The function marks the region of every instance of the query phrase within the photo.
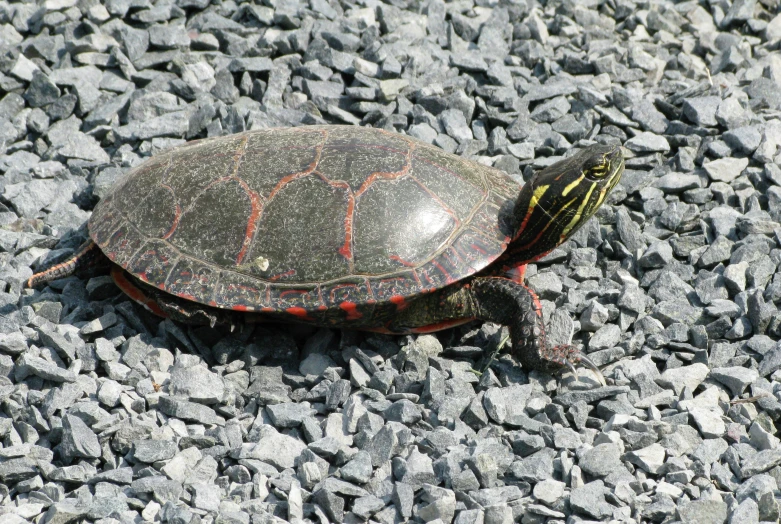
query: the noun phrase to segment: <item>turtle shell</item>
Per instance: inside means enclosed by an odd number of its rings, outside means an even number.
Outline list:
[[[88,224],[91,237],[111,260],[141,280],[171,294],[206,305],[242,311],[323,311],[346,304],[394,303],[446,286],[485,268],[505,250],[510,239],[501,219],[503,206],[516,198],[521,187],[503,172],[460,158],[407,136],[369,128],[342,126],[316,126],[261,130],[192,142],[159,154],[130,171],[97,206]]]

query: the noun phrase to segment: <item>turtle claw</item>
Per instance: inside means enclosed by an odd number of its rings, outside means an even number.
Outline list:
[[[604,376],[597,365],[590,359],[584,355],[580,355],[578,360],[594,372],[598,380],[602,386],[607,386]]]
[[[575,377],[576,381],[580,381],[576,366],[581,364],[593,371],[596,376],[597,381],[603,386],[607,385],[604,377],[596,364],[589,358],[583,354],[572,345],[559,345],[551,348],[543,354],[543,359],[546,360],[555,367],[566,367],[571,371]]]
[[[565,364],[569,369],[575,378],[576,381],[579,381],[579,375],[576,367],[569,360],[565,360]]]

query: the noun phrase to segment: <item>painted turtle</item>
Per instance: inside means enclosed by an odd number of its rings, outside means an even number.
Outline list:
[[[550,346],[546,341],[539,299],[522,283],[526,263],[539,259],[571,236],[600,206],[623,172],[623,156],[618,146],[593,145],[541,171],[522,188],[508,175],[403,135],[370,128],[337,126],[267,129],[194,142],[163,152],[129,172],[96,207],[88,225],[91,239],[72,258],[30,278],[30,288],[110,258],[113,278],[124,292],[156,314],[183,322],[215,324],[249,312],[279,319],[392,333],[433,332],[478,318],[510,326],[513,353],[527,369],[554,369],[581,363],[596,368],[572,346]]]

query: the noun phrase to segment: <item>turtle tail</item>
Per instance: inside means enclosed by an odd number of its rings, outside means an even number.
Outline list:
[[[41,272],[32,275],[27,281],[27,287],[32,288],[51,281],[69,276],[77,272],[100,264],[105,261],[105,256],[98,247],[92,240],[88,240],[78,248],[76,252],[72,257]]]

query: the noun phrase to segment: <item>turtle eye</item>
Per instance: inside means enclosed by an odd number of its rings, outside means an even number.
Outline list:
[[[599,163],[591,167],[586,170],[586,175],[590,177],[599,179],[607,175],[609,168],[609,163],[606,159],[602,159]]]

